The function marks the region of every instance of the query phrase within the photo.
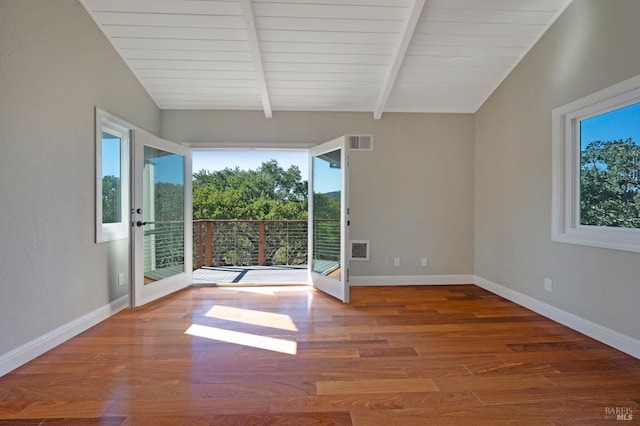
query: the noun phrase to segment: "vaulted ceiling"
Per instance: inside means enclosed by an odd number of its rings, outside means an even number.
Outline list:
[[[263,110],[268,118],[276,111],[369,111],[378,119],[385,112],[475,112],[572,0],[132,0],[80,0],[124,60],[161,109],[218,109]]]

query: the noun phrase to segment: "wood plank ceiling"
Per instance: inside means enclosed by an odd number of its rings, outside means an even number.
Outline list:
[[[115,48],[161,109],[263,110],[268,118],[275,111],[369,111],[378,119],[385,112],[475,112],[572,0],[134,0],[80,0]]]

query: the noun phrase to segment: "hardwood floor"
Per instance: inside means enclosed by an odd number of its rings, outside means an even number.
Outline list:
[[[124,311],[0,379],[0,425],[263,425],[268,424],[317,425],[554,425],[616,424],[616,411],[633,416],[627,423],[640,423],[640,361],[472,285],[459,286],[353,287],[350,306],[311,289],[298,287],[216,288],[198,287],[187,289],[144,308]]]

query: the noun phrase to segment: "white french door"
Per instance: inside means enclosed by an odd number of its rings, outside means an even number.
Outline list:
[[[347,247],[349,236],[348,159],[345,136],[317,146],[310,149],[309,182],[309,226],[308,231],[309,239],[308,260],[310,280],[314,287],[347,303],[349,302],[348,268]]]
[[[143,131],[132,131],[132,193],[131,208],[132,276],[131,303],[132,307],[138,307],[170,294],[191,284],[192,280],[192,238],[191,155],[188,149],[180,145],[163,140]]]

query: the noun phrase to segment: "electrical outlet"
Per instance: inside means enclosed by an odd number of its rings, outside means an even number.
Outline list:
[[[394,257],[393,262],[395,267],[399,267],[400,265],[400,258],[398,257]]]
[[[119,286],[123,286],[125,283],[125,274],[123,273],[119,273],[118,278],[118,284]]]
[[[545,291],[550,292],[552,291],[553,284],[551,279],[549,278],[545,278],[544,281],[544,287]]]
[[[422,257],[421,259],[421,263],[420,263],[422,267],[427,267],[427,257]]]

